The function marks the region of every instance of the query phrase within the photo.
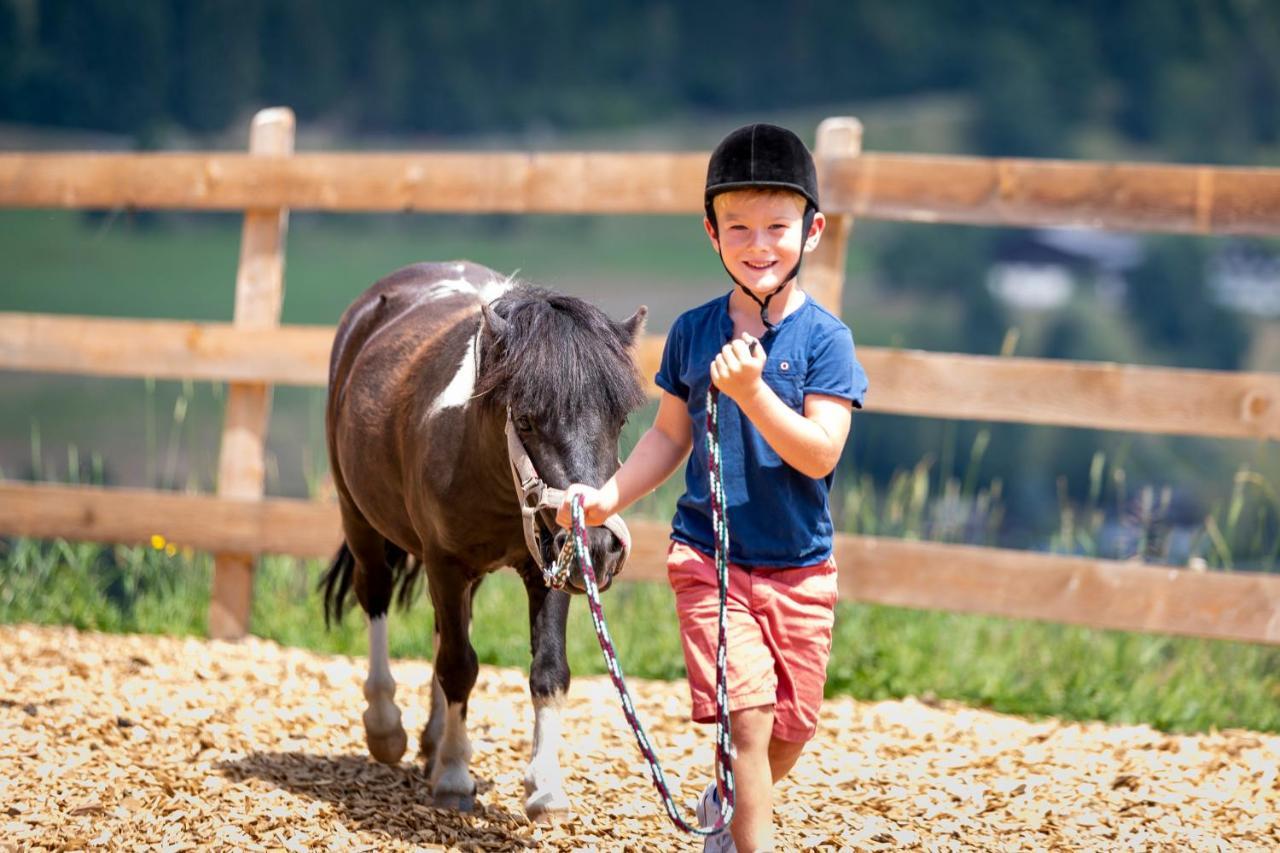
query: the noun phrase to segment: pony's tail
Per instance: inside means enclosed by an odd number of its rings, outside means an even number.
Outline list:
[[[324,613],[326,630],[330,628],[333,623],[341,621],[349,602],[355,565],[355,559],[344,539],[331,565],[322,575],[318,586],[323,592]]]
[[[318,586],[323,592],[324,610],[326,629],[335,623],[341,622],[352,597],[352,584],[356,563],[348,545],[344,540],[330,566],[321,577]],[[410,605],[421,573],[421,563],[416,558],[412,558],[402,549],[387,540],[384,547],[386,567],[392,574],[392,583],[399,606],[403,609]]]

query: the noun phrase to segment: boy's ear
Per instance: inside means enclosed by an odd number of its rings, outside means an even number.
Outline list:
[[[717,252],[719,251],[718,236],[716,225],[705,215],[703,222],[706,233]]]
[[[812,251],[817,247],[824,232],[827,221],[823,213],[819,211],[815,213],[805,243],[805,252]]]

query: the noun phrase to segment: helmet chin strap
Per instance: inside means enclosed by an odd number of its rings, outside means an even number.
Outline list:
[[[760,319],[767,333],[775,328],[775,324],[768,319],[768,307],[771,300],[794,279],[798,276],[804,254],[803,245],[800,256],[793,268],[780,284],[767,294],[763,300],[737,279],[724,261],[722,249],[718,249],[718,254],[723,266],[733,282],[749,297],[760,306]],[[803,222],[803,233],[807,239],[816,211],[810,206],[806,206]]]

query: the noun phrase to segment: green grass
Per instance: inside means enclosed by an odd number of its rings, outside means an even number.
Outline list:
[[[912,611],[881,606],[840,604],[827,692],[873,700],[911,695],[951,699],[1004,712],[1123,723],[1146,723],[1170,731],[1198,731],[1237,727],[1280,732],[1280,649],[1240,643],[1124,633],[969,615]],[[0,623],[67,624],[83,629],[204,636],[212,562],[207,555],[149,548],[16,540],[0,546]],[[316,587],[323,563],[276,557],[263,559],[255,580],[253,633],[278,642],[328,653],[365,654],[367,641],[358,609],[333,630],[325,631]],[[605,595],[605,608],[624,670],[630,676],[670,679],[684,676],[671,593],[664,585],[621,583]],[[477,597],[472,639],[482,663],[527,668],[529,635],[524,587],[511,571],[489,577]],[[431,614],[422,599],[410,611],[393,613],[389,640],[393,657],[431,658]],[[575,674],[605,672],[584,601],[574,601],[568,630],[570,666]]]

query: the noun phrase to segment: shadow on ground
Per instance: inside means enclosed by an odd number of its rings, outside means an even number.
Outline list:
[[[302,796],[332,803],[339,811],[338,817],[353,831],[368,831],[413,844],[437,844],[495,849],[533,847],[530,824],[524,815],[483,803],[484,794],[492,788],[491,780],[477,778],[477,800],[475,812],[465,813],[433,807],[429,783],[422,765],[415,762],[389,768],[361,755],[322,756],[296,752],[255,752],[242,759],[218,763],[217,770],[236,783],[258,779]]]

